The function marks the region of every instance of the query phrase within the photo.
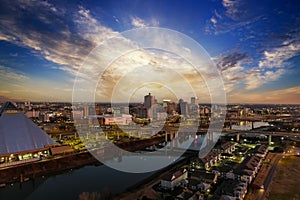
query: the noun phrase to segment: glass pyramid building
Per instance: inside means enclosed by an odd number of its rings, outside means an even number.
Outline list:
[[[0,109],[0,155],[7,154],[14,154],[19,152],[23,152],[36,150],[44,148],[47,145],[56,144],[42,129],[40,129],[37,125],[24,115],[24,113],[18,111],[18,109],[10,102],[6,102]]]

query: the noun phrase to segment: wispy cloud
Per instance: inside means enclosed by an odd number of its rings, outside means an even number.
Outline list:
[[[140,28],[148,26],[148,24],[143,20],[137,17],[132,17],[131,20],[131,25],[137,28]]]
[[[235,52],[228,54],[224,55],[217,59],[217,64],[219,68],[223,71],[233,67],[235,67],[238,62],[243,60],[247,58],[248,57],[247,53],[244,53]]]
[[[262,60],[259,61],[259,67],[262,68],[279,68],[283,67],[286,61],[300,53],[300,42],[290,43],[288,41],[284,41],[281,47],[277,47],[269,50],[264,51]]]
[[[252,90],[258,88],[262,85],[268,83],[268,82],[277,80],[280,77],[285,73],[285,70],[283,69],[279,69],[274,71],[270,71],[262,72],[257,70],[256,72],[252,73],[250,72],[246,77],[245,82],[246,86],[245,89],[250,90]]]
[[[263,18],[265,12],[257,6],[256,6],[254,2],[242,0],[222,0],[222,8],[218,10],[214,10],[211,17],[209,21],[207,21],[206,32],[212,34],[219,34],[229,32],[233,30],[236,30],[240,28],[245,28],[250,26],[254,23]],[[251,12],[248,10],[251,9]],[[238,34],[238,30],[237,32],[236,34]]]
[[[248,66],[248,57],[250,60],[248,53],[241,53],[234,51],[215,59],[219,68],[222,70],[222,74],[227,88],[227,92],[233,91],[237,88],[240,88],[244,86],[244,89],[249,90],[253,90],[258,88],[263,85],[276,80],[286,73],[287,70],[281,67],[281,68],[272,69],[264,67],[254,66],[250,68]]]
[[[233,93],[228,96],[228,101],[231,103],[243,102],[246,103],[264,103],[269,102],[267,103],[284,104],[299,104],[300,100],[300,86],[295,86],[297,87],[293,87],[282,89],[269,91],[249,93],[243,93],[239,92]]]
[[[90,11],[80,6],[75,13],[71,13],[71,18],[67,16],[72,20],[67,23],[71,24],[66,26],[66,22],[62,21],[62,17],[66,17],[64,12],[60,11],[63,9],[56,8],[47,2],[32,1],[20,1],[18,2],[11,2],[4,5],[6,10],[11,14],[4,15],[0,23],[1,25],[1,29],[0,40],[4,40],[32,49],[46,59],[52,62],[60,65],[60,69],[64,70],[74,75],[76,75],[78,69],[81,65],[85,58],[93,48],[104,40],[108,38],[116,35],[116,33],[110,29],[100,24],[99,21],[92,17]],[[40,24],[43,24],[46,28],[42,31],[37,27],[30,24],[25,28],[23,24],[28,24],[25,16],[29,16]],[[19,12],[15,12],[15,10],[19,10]]]
[[[2,66],[0,64],[0,77],[2,81],[5,80],[5,82],[8,81],[23,81],[29,79],[29,77],[22,73],[8,67]]]
[[[300,51],[299,16],[290,15],[289,18],[292,23],[288,24],[287,30],[277,30],[271,27],[274,24],[278,24],[279,27],[286,27],[285,20],[281,20],[282,13],[275,9],[268,9],[261,7],[259,3],[255,3],[251,1],[239,0],[223,0],[221,8],[213,12],[211,17],[207,24],[207,29],[208,33],[217,34],[221,34],[229,32],[234,35],[239,37],[240,44],[237,44],[241,49],[226,53],[218,57],[216,61],[223,74],[226,84],[231,91],[235,88],[243,88],[247,90],[253,90],[258,88],[265,84],[277,80],[286,74],[292,66],[290,62],[291,58],[298,56]],[[284,7],[279,9],[289,9]],[[252,48],[257,49],[253,52]],[[241,50],[245,52],[241,54]]]
[[[139,28],[151,26],[155,27],[159,26],[159,21],[157,19],[153,18],[151,20],[147,21],[142,19],[138,17],[131,17],[131,25],[136,28]]]

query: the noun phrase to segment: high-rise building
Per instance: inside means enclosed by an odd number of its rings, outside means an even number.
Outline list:
[[[189,107],[189,115],[195,117],[199,115],[199,105],[196,97],[191,97],[191,104],[187,107]]]
[[[149,95],[144,96],[144,106],[147,110],[147,118],[153,118],[153,114],[156,113],[156,107],[154,106],[156,103],[155,97],[150,94],[152,93],[147,94]]]
[[[89,115],[89,107],[87,104],[85,107],[84,105],[83,116],[86,117]]]
[[[155,104],[155,97],[150,94],[152,93],[147,94],[149,95],[144,96],[144,105],[146,109],[151,108],[151,106]]]
[[[187,102],[186,102],[182,99],[179,100],[178,109],[178,113],[184,116],[187,116],[188,114],[188,106]]]
[[[191,104],[194,105],[198,104],[197,99],[196,97],[191,97]]]

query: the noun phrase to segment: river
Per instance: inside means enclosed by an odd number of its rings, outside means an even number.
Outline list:
[[[50,200],[57,199],[68,200],[79,199],[79,196],[84,192],[96,192],[101,195],[103,200],[108,196],[109,196],[124,192],[128,188],[136,184],[150,176],[156,172],[140,173],[129,173],[116,170],[104,165],[100,165],[96,166],[87,166],[77,169],[66,171],[56,175],[50,175],[42,177],[37,177],[33,180],[21,183],[15,183],[0,189],[0,200],[20,200],[24,199],[31,200]],[[200,149],[205,136],[190,135],[185,139],[178,142],[180,147],[187,147],[190,149]],[[166,162],[169,158],[170,163],[175,161],[177,157],[169,156],[165,157],[161,156],[148,157],[150,166],[158,162]],[[133,163],[132,157],[122,156],[122,162],[127,163]],[[112,163],[117,163],[121,161],[117,159],[110,161]],[[167,146],[168,149],[172,148],[170,143]],[[144,166],[136,166],[140,168]],[[164,152],[164,149],[160,150]]]
[[[242,121],[240,122],[232,125],[232,130],[241,130],[245,131],[253,129],[252,128],[252,123],[248,121]],[[253,127],[256,128],[262,127],[265,126],[269,126],[269,123],[267,122],[254,122]]]

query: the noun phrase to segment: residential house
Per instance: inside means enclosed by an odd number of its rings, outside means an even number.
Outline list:
[[[187,179],[188,175],[187,170],[185,169],[181,170],[179,170],[173,173],[170,173],[163,177],[161,181],[161,186],[162,188],[172,190],[177,186],[181,185],[183,180]]]

